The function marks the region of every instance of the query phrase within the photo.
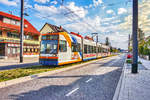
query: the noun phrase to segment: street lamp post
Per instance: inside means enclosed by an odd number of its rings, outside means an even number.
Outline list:
[[[133,56],[132,67],[132,71],[130,72],[135,73],[139,72],[138,71],[138,42],[137,37],[138,23],[138,0],[133,0],[133,23],[132,32],[133,42],[132,40],[133,44],[132,42],[133,46]]]
[[[95,34],[96,36],[96,54],[98,57],[98,48],[97,50],[98,44],[98,33],[92,33],[92,38],[93,38]]]
[[[20,30],[20,63],[24,62],[23,61],[23,44],[24,30],[24,0],[21,0],[21,17]]]

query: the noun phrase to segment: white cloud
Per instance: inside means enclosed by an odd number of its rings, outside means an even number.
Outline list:
[[[56,1],[52,1],[51,3],[56,5],[58,2]]]
[[[13,1],[7,0],[0,0],[0,3],[10,6],[17,6],[17,0],[11,0]]]
[[[79,16],[79,17],[84,18],[88,12],[87,13],[87,9],[86,11],[83,7],[79,7],[75,5],[75,2],[70,2],[67,6],[70,10]]]
[[[79,18],[80,18],[84,18],[88,12],[88,11],[83,8],[84,7],[76,6],[74,2],[71,2],[69,3],[65,6],[71,10],[67,10],[65,7],[61,6],[57,7],[53,6],[44,6],[36,4],[34,5],[34,9],[40,13],[36,13],[35,16],[42,18],[53,20],[54,23],[55,21],[55,24],[60,25],[72,22],[77,22],[79,21]],[[78,19],[78,17],[76,15],[80,16],[79,17]]]
[[[32,5],[28,4],[28,2],[24,2],[25,9],[26,8],[32,8]]]
[[[106,7],[107,6],[103,6],[102,9],[104,10]]]
[[[40,3],[45,3],[51,1],[49,0],[33,0]]]
[[[93,0],[93,3],[94,7],[97,7],[98,5],[103,3],[103,1],[101,0]]]
[[[103,1],[101,0],[93,0],[93,4],[91,4],[87,6],[85,6],[85,8],[89,8],[96,7],[103,3]],[[103,8],[104,9],[105,9],[104,5]]]
[[[106,13],[109,14],[113,14],[115,12],[112,10],[107,10]]]
[[[127,10],[124,8],[119,8],[118,10],[118,14],[122,14],[127,13]]]

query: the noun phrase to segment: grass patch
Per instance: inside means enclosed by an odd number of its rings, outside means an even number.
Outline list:
[[[17,78],[31,75],[43,72],[45,72],[58,69],[58,67],[54,67],[42,66],[31,66],[33,67],[23,68],[12,69],[10,70],[0,71],[0,82],[9,80]]]
[[[132,61],[131,59],[127,59],[126,62],[126,63],[130,63],[131,65]]]
[[[94,59],[92,60],[79,62],[65,65],[59,66],[33,66],[24,68],[20,68],[8,70],[0,71],[0,82],[9,80],[18,78],[31,75],[40,73],[50,71],[59,69],[64,68],[71,66],[80,64],[90,62],[88,61],[93,61],[98,59]],[[113,56],[115,56],[114,54]]]
[[[128,59],[127,58],[126,63],[131,64],[132,64],[132,59]],[[139,60],[138,63],[138,64],[142,64]]]

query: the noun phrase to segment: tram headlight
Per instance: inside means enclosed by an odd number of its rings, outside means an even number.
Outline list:
[[[57,54],[54,54],[51,56],[56,57],[57,57]]]

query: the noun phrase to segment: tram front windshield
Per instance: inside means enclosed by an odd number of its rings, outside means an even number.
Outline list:
[[[57,52],[58,44],[58,40],[43,40],[45,41],[41,41],[41,52],[40,50],[41,54],[56,54]]]

